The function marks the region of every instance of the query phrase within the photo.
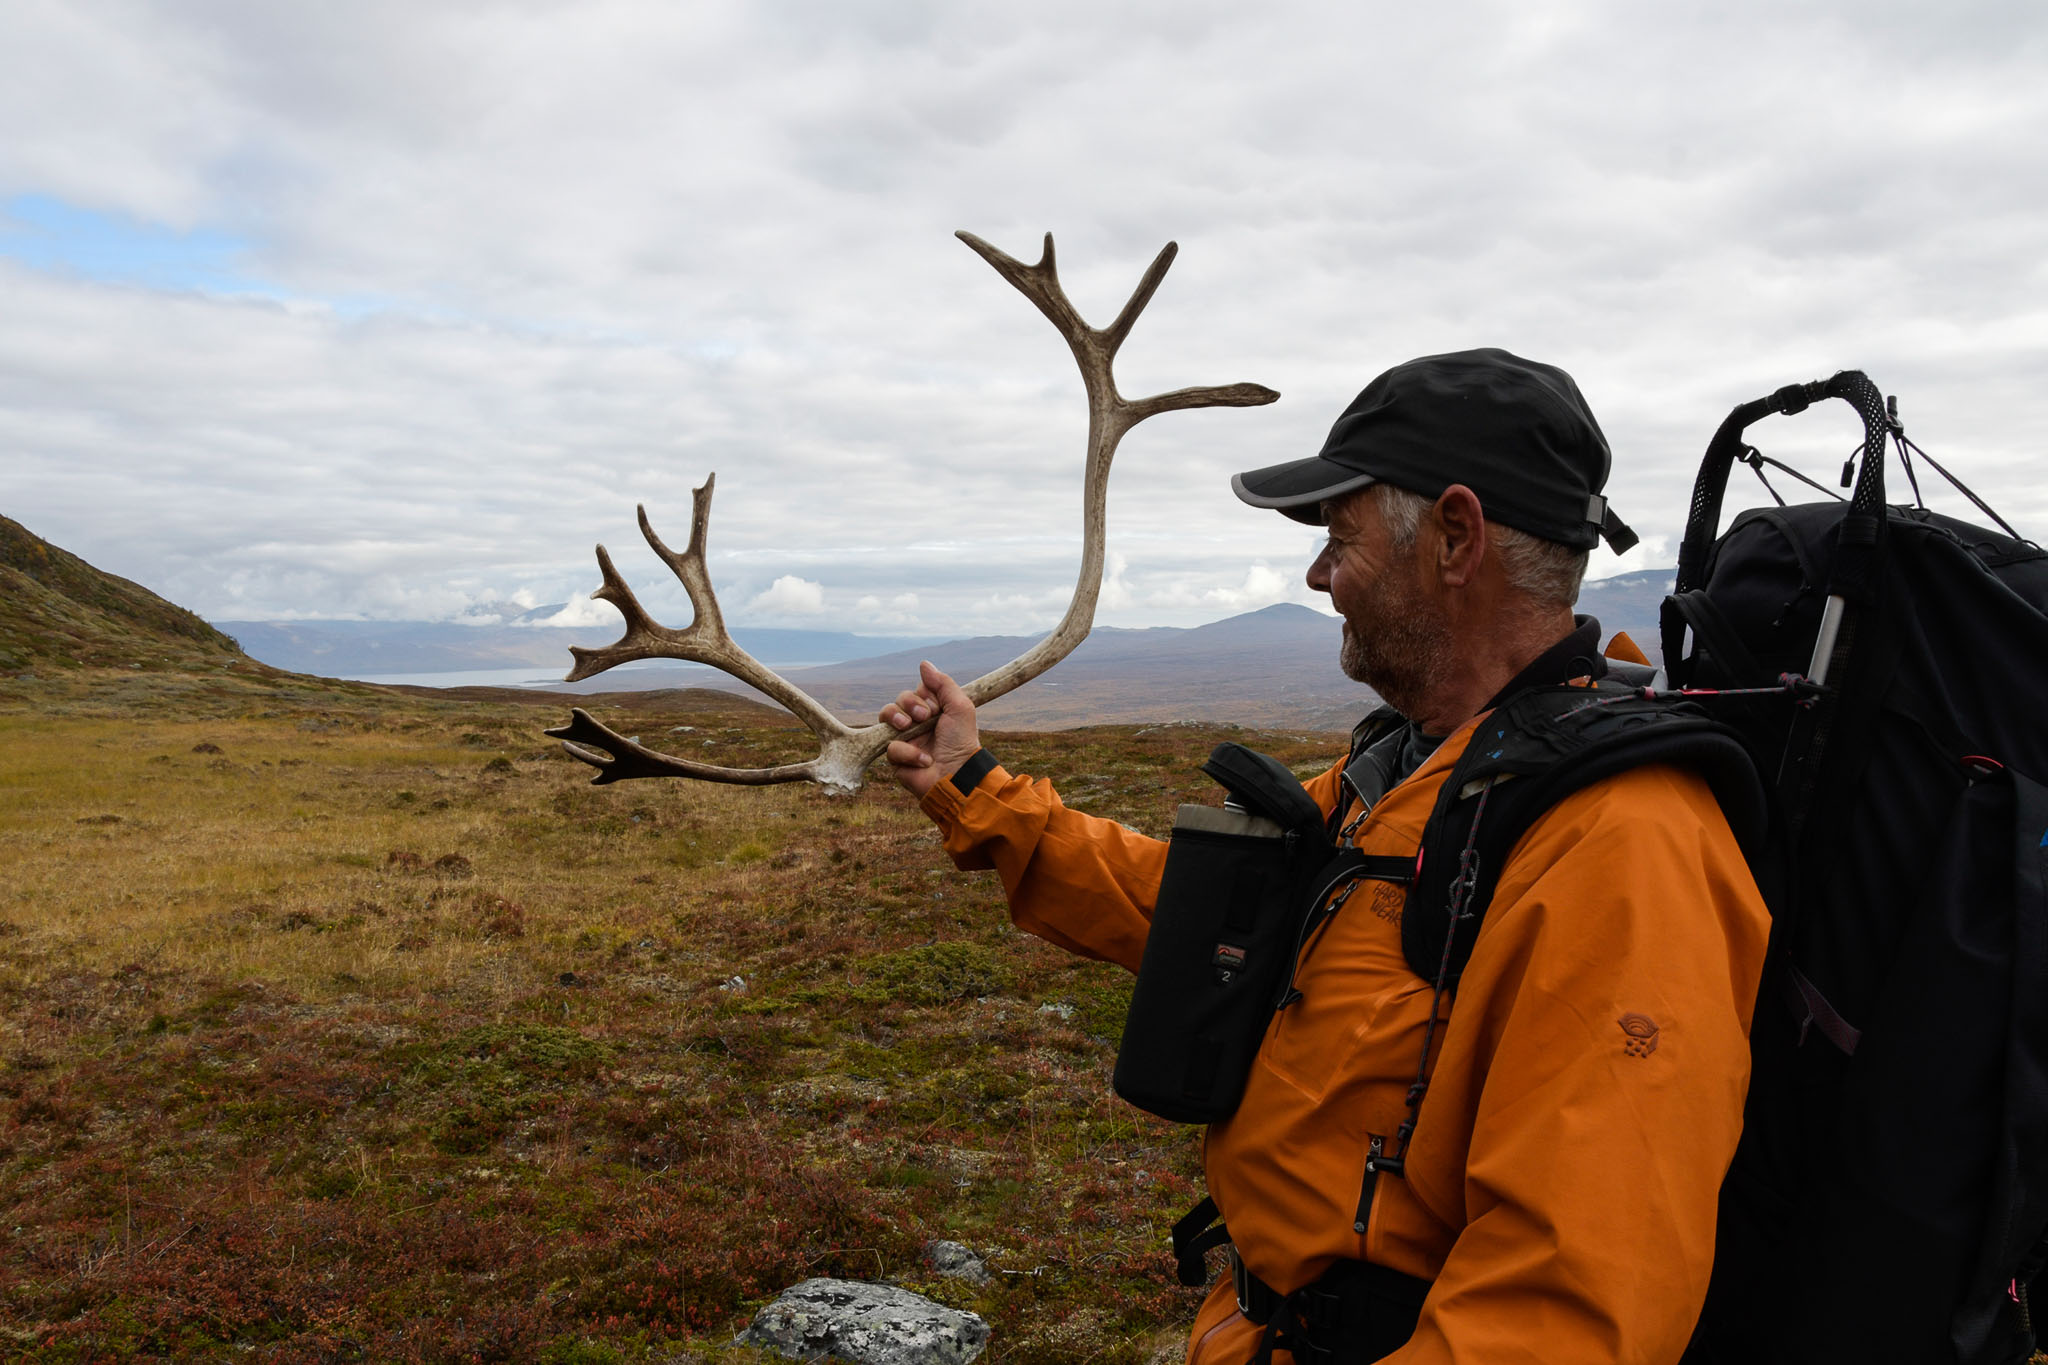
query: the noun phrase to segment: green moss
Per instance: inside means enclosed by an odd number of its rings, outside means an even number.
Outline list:
[[[888,990],[893,997],[910,1004],[931,1005],[998,994],[1008,990],[1014,981],[1014,967],[1002,956],[985,946],[964,942],[950,942],[918,946],[864,960],[863,965],[868,976]]]
[[[430,1132],[429,1139],[435,1148],[450,1155],[478,1155],[488,1150],[505,1135],[509,1128],[510,1111],[504,1103],[491,1100],[480,1100],[459,1105],[442,1116]]]
[[[361,1179],[355,1172],[341,1168],[330,1168],[309,1174],[305,1181],[305,1189],[309,1197],[322,1200],[343,1199],[354,1193],[361,1186]]]
[[[578,1077],[593,1075],[611,1055],[611,1047],[571,1029],[537,1024],[493,1024],[466,1030],[448,1043],[446,1050],[453,1055],[473,1060],[490,1061],[508,1069],[539,1076]]]
[[[624,1365],[628,1358],[622,1351],[610,1345],[582,1337],[553,1342],[542,1351],[539,1358],[543,1365]]]
[[[1102,1038],[1113,1044],[1119,1042],[1128,1012],[1135,977],[1123,969],[1105,966],[1093,966],[1084,969],[1085,975],[1064,996],[1076,1008],[1071,1022],[1079,1031],[1091,1037]]]

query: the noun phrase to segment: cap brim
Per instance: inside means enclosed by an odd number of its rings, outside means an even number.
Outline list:
[[[1317,456],[1270,466],[1232,476],[1232,488],[1240,500],[1252,506],[1276,510],[1298,522],[1311,525],[1322,525],[1320,506],[1323,501],[1369,486],[1378,480],[1369,475]]]

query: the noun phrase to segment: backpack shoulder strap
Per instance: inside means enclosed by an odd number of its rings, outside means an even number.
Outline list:
[[[1614,682],[1590,687],[1541,687],[1519,693],[1487,716],[1446,778],[1423,836],[1417,876],[1408,893],[1402,924],[1403,951],[1412,969],[1431,982],[1445,969],[1445,986],[1456,987],[1508,853],[1530,825],[1565,797],[1607,777],[1650,763],[1676,764],[1697,772],[1709,783],[1745,854],[1753,860],[1760,854],[1765,824],[1765,797],[1750,755],[1736,732],[1708,717],[1694,705]],[[1462,866],[1470,868],[1463,913],[1453,925],[1450,898]]]
[[[1394,707],[1383,703],[1370,712],[1357,723],[1352,730],[1348,753],[1350,758],[1356,759],[1357,755],[1387,733],[1406,724],[1406,718]]]
[[[1364,717],[1353,727],[1334,805],[1325,822],[1325,834],[1333,844],[1340,840],[1341,831],[1358,799],[1358,794],[1352,778],[1353,770],[1371,746],[1407,725],[1406,717],[1390,705],[1382,704]]]

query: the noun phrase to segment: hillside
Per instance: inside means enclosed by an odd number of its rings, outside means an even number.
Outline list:
[[[23,709],[42,715],[198,715],[291,714],[323,724],[340,713],[362,719],[424,702],[447,706],[494,703],[530,717],[531,735],[563,718],[561,695],[488,686],[445,689],[386,687],[289,672],[247,656],[234,639],[182,607],[43,540],[8,518],[0,517],[0,714]],[[794,724],[783,711],[733,693],[679,688],[657,693],[597,694],[585,704],[598,704],[631,732],[641,727],[640,714],[681,708],[721,724],[788,728]]]
[[[1279,604],[1196,628],[1097,629],[1056,669],[985,707],[987,720],[998,727],[1035,730],[1087,725],[1194,721],[1319,731],[1345,731],[1376,702],[1370,690],[1345,676],[1338,665],[1341,625],[1336,618],[1297,604]],[[848,720],[864,721],[916,677],[918,660],[928,657],[963,682],[993,669],[1035,645],[1037,637],[999,636],[961,640],[823,667],[785,670],[786,676]],[[1658,609],[1672,571],[1656,568],[1587,583],[1576,608],[1601,620],[1604,640],[1624,630],[1655,660],[1658,654]],[[717,680],[703,685],[743,691],[740,684]],[[660,676],[650,669],[636,681],[643,686]]]
[[[1341,627],[1337,619],[1298,605],[1282,604],[1195,628],[1097,629],[1054,670],[984,708],[990,724],[1005,728],[1046,729],[1093,724],[1200,721],[1318,730],[1346,730],[1374,703],[1370,691],[1344,676],[1337,664]],[[982,637],[827,667],[791,671],[789,676],[831,708],[850,718],[870,718],[875,708],[916,678],[919,658],[926,657],[964,681],[1018,656],[1037,641],[1027,637]]]
[[[0,515],[0,669],[27,669],[39,663],[63,667],[126,667],[156,669],[171,666],[215,665],[244,658],[236,642],[192,613],[123,578],[103,572],[74,555],[43,540],[10,519]]]

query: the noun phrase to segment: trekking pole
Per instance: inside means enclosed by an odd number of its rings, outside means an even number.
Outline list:
[[[1815,648],[1807,673],[1807,678],[1817,686],[1825,684],[1837,644],[1846,601],[1840,595],[1830,595],[1826,601],[1816,640]]]

